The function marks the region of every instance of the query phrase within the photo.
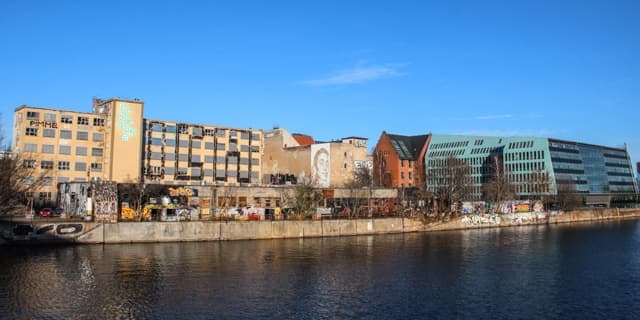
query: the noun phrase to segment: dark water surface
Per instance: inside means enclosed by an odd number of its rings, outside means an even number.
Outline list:
[[[491,318],[528,319],[640,319],[640,221],[627,221],[573,226],[542,226],[500,229],[316,239],[162,244],[102,245],[55,247],[0,247],[0,318],[8,319],[361,319]]]

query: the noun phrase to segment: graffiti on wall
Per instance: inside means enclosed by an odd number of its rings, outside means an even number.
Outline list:
[[[118,102],[119,110],[117,118],[116,127],[118,130],[118,134],[122,142],[129,142],[129,137],[136,136],[135,123],[131,116],[131,109],[128,103],[122,102]]]
[[[311,146],[311,166],[312,180],[317,187],[328,188],[330,185],[330,144],[315,144]]]
[[[94,207],[95,221],[112,222],[117,222],[118,213],[117,208],[118,197],[117,196],[117,184],[110,182],[97,182],[92,184],[94,199]]]
[[[60,208],[62,208],[64,213],[69,216],[76,216],[83,217],[87,215],[87,200],[90,196],[89,192],[90,188],[89,189],[90,184],[87,182],[77,182],[73,183],[62,183],[58,185],[59,203]]]

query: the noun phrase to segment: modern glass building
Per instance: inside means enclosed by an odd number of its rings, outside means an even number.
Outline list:
[[[619,148],[537,137],[493,137],[450,135],[433,135],[430,138],[425,158],[426,186],[433,191],[437,188],[439,170],[443,170],[448,157],[453,157],[464,160],[471,168],[472,193],[469,200],[482,200],[482,185],[491,178],[492,166],[499,164],[512,182],[517,194],[522,197],[545,195],[556,195],[560,189],[582,194],[586,205],[609,205],[613,202],[632,202],[637,197],[638,187],[626,147]]]

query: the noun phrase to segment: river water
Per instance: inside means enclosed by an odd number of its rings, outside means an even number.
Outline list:
[[[332,238],[192,243],[67,246],[63,247],[0,247],[0,319],[10,319],[424,319],[428,318],[523,319],[640,319],[640,220],[592,224],[546,226]]]

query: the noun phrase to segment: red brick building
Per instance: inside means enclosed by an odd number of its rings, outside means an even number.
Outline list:
[[[381,186],[390,187],[419,187],[423,185],[425,180],[424,158],[430,137],[430,135],[426,135],[408,136],[389,134],[385,131],[383,131],[373,152],[373,164],[374,168],[373,173],[374,183]]]

